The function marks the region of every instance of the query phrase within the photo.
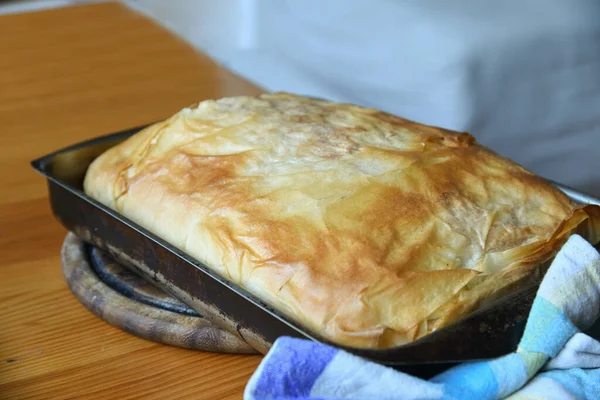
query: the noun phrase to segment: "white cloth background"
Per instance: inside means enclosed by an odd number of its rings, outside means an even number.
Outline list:
[[[600,196],[600,1],[596,0],[299,0],[238,0],[165,2],[153,0],[130,0],[136,5],[215,57],[228,67],[269,90],[284,90],[376,107],[417,121],[472,133],[482,143],[544,176]]]

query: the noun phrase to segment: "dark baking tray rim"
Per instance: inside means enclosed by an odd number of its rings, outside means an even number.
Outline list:
[[[73,231],[88,242],[108,252],[116,258],[150,278],[161,288],[170,292],[221,326],[241,334],[254,347],[264,353],[276,337],[284,335],[304,338],[330,344],[380,363],[393,366],[428,365],[446,365],[498,356],[514,350],[523,330],[526,317],[535,293],[535,284],[525,290],[505,296],[502,300],[463,319],[409,344],[387,349],[359,349],[336,344],[302,327],[244,289],[222,277],[184,252],[166,242],[122,215],[86,195],[83,190],[57,174],[54,167],[58,158],[74,156],[75,161],[85,160],[88,165],[74,164],[83,170],[73,172],[80,178],[94,158],[106,149],[127,138],[148,125],[145,125],[84,141],[58,150],[31,162],[32,167],[47,179],[51,205],[55,217],[68,229]],[[219,310],[198,309],[198,304],[193,303],[194,296],[189,297],[189,288],[175,287],[156,271],[149,271],[146,264],[141,270],[138,262],[144,263],[144,259],[131,259],[111,246],[110,232],[102,237],[97,236],[98,227],[109,220],[113,227],[131,230],[146,247],[150,243],[162,254],[170,254],[194,270],[199,271],[213,284],[218,284],[226,292],[233,293],[255,307],[243,312],[260,314],[257,319],[266,322],[258,327],[256,321],[243,321],[231,320],[231,308],[224,314]],[[577,202],[584,204],[600,204],[600,200],[558,183],[549,181]],[[85,224],[83,216],[72,216],[70,211],[84,206],[87,213],[97,214],[99,224]],[[217,308],[227,308],[225,303],[218,304],[221,299],[215,299]],[[276,327],[268,332],[268,326]],[[452,349],[453,345],[463,350]],[[474,347],[483,347],[480,352]],[[472,349],[465,348],[468,343]],[[56,204],[63,201],[67,204]]]

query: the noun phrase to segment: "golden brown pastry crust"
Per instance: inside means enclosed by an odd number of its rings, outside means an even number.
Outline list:
[[[257,295],[304,325],[337,343],[364,348],[383,348],[410,342],[472,311],[485,298],[530,274],[538,264],[548,261],[572,232],[578,231],[595,244],[600,237],[600,213],[596,206],[576,207],[562,192],[523,168],[477,144],[472,136],[419,124],[372,109],[279,93],[202,102],[142,131],[100,156],[91,166],[85,180],[85,193],[113,208]]]

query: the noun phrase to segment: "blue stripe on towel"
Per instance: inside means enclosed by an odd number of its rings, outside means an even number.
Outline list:
[[[579,331],[560,309],[543,297],[537,296],[534,301],[522,340],[519,345],[520,348],[531,352],[543,353],[551,357],[556,356],[570,337]]]
[[[335,348],[321,345],[317,343],[293,338],[283,337],[277,341],[278,349],[271,352],[270,364],[278,367],[264,370],[256,386],[257,392],[268,393],[285,393],[291,397],[309,397],[313,384],[337,352]],[[303,357],[302,354],[312,354],[310,358]]]
[[[438,375],[430,380],[430,382],[439,383],[444,385],[445,398],[456,399],[475,400],[485,398],[494,398],[498,392],[498,383],[493,371],[488,362],[476,362],[474,363],[467,363],[453,368]]]

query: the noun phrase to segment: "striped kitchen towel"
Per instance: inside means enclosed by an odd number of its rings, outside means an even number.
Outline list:
[[[523,336],[516,352],[491,360],[463,364],[452,368],[429,380],[423,380],[374,363],[326,345],[306,340],[284,337],[277,340],[250,380],[245,391],[245,400],[351,399],[492,399],[506,398],[522,400],[545,399],[600,399],[600,342],[580,332],[590,327],[600,314],[600,255],[591,245],[578,235],[573,235],[561,249],[545,276],[533,304]]]

